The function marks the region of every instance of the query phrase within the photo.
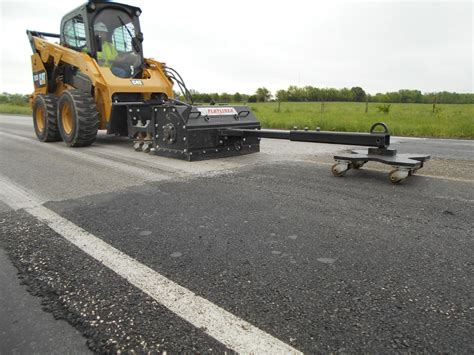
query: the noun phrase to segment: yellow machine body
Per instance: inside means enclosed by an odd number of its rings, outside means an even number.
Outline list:
[[[69,48],[51,42],[43,38],[34,36],[34,45],[38,53],[31,55],[31,60],[33,75],[38,75],[46,72],[46,67],[59,66],[62,64],[68,64],[76,68],[90,79],[93,87],[93,94],[99,115],[99,129],[105,129],[110,118],[113,102],[112,98],[115,93],[138,93],[142,94],[144,100],[150,99],[151,93],[165,93],[169,98],[173,97],[173,83],[166,75],[163,68],[164,64],[152,59],[145,59],[145,67],[140,78],[121,78],[114,75],[108,67],[99,66],[96,60],[86,53],[79,52]],[[35,85],[35,89],[30,100],[30,104],[33,104],[36,94],[48,94],[48,78],[46,74],[41,85]],[[53,94],[59,97],[63,91],[74,87],[58,79]]]

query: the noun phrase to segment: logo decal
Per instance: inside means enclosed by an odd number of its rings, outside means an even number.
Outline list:
[[[144,85],[142,80],[136,79],[132,79],[130,80],[132,85]]]
[[[232,115],[236,115],[238,114],[234,107],[198,107],[197,109],[200,111],[203,116],[213,116]]]

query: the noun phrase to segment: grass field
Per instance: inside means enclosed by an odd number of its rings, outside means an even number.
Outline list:
[[[278,101],[268,103],[254,103],[249,105],[252,109],[264,128],[271,128],[290,129],[294,127],[314,129],[319,126],[321,130],[367,132],[372,124],[379,121],[387,123],[391,130],[391,134],[399,136],[435,137],[454,138],[463,138],[474,139],[474,105],[456,105],[452,104],[436,105],[436,113],[432,113],[432,105],[426,104],[391,104],[389,113],[379,112],[377,107],[383,105],[376,103],[370,103],[368,113],[365,113],[365,103],[335,102],[326,102],[322,111],[320,103],[282,103],[278,112]],[[14,114],[32,114],[28,106],[16,106],[8,104],[0,104],[0,112]]]
[[[283,102],[280,106],[280,112],[278,112],[278,102],[249,104],[264,128],[271,128],[291,129],[295,126],[301,129],[305,127],[312,129],[319,127],[323,130],[334,131],[346,131],[367,132],[372,124],[379,121],[387,123],[393,135],[402,136],[435,137],[466,138],[474,138],[474,105],[437,105],[435,114],[430,104],[391,104],[389,113],[382,113],[376,108],[384,104],[374,103],[369,103],[368,114],[365,113],[365,103],[335,102],[325,102],[323,112],[321,112],[321,103],[312,102],[306,103],[291,103]]]
[[[8,104],[0,104],[0,113],[15,114],[17,114],[30,115],[31,113],[29,106],[23,106]]]

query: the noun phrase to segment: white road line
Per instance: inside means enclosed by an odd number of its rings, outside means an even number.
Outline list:
[[[44,223],[53,230],[89,255],[94,258],[185,320],[236,352],[248,354],[302,354],[297,350],[256,327],[172,281],[120,251],[44,206],[36,198],[20,188],[0,174],[0,198],[12,208],[17,209],[21,208]]]
[[[446,196],[438,195],[434,197],[436,198],[443,199],[454,201],[469,203],[473,204],[474,203],[474,199],[467,199],[460,197],[456,197]]]
[[[0,175],[0,201],[2,201],[15,210],[25,208],[30,208],[43,205],[41,204],[47,201],[42,201],[41,199],[29,192],[21,188],[2,175]]]
[[[457,178],[453,177],[443,176],[439,176],[421,173],[418,173],[417,171],[417,176],[425,177],[443,180],[460,182],[469,183],[474,183],[474,180],[470,179]]]
[[[454,138],[434,137],[417,137],[405,136],[407,137],[399,136],[391,136],[391,144],[392,142],[393,144],[392,139],[404,141],[402,140],[416,140],[427,141],[425,140],[431,141],[446,142],[451,141],[449,142],[464,143],[469,143],[471,146],[473,143],[471,139]]]

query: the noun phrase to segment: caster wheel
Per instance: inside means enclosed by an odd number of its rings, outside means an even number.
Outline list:
[[[151,143],[143,143],[141,150],[146,153],[149,153],[151,148]]]
[[[404,180],[409,176],[410,172],[409,170],[402,170],[394,169],[396,170],[392,170],[389,174],[389,178],[390,182],[394,184],[398,184]]]
[[[134,145],[134,150],[137,151],[142,151],[143,142],[136,142]]]
[[[331,168],[331,172],[332,172],[334,176],[339,177],[344,176],[349,169],[349,164],[339,163],[335,163]]]

